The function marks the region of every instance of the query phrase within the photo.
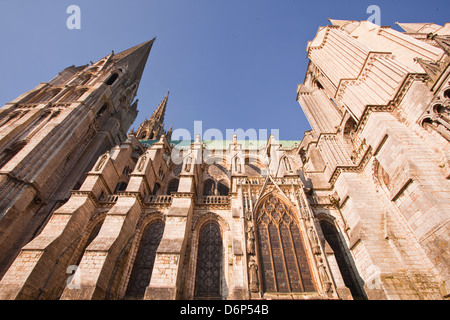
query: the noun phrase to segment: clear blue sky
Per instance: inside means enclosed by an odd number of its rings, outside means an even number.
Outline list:
[[[139,112],[135,127],[152,113],[169,89],[171,93],[166,114],[166,128],[173,124],[174,128],[184,128],[193,132],[193,120],[203,120],[203,129],[216,128],[225,133],[225,129],[279,129],[280,139],[301,140],[304,132],[310,128],[296,99],[296,85],[303,82],[307,65],[306,43],[313,39],[319,26],[330,24],[327,18],[357,20],[367,20],[371,14],[366,13],[367,6],[374,4],[381,8],[381,24],[394,26],[394,22],[433,22],[442,25],[449,20],[450,4],[449,0],[407,1],[378,1],[350,0],[346,1],[252,0],[141,0],[116,1],[111,0],[0,0],[0,60],[2,72],[0,79],[0,105],[8,102],[39,84],[50,80],[67,66],[84,64],[100,59],[113,51],[118,52],[157,36],[138,92]],[[81,30],[70,30],[66,27],[67,7],[74,4],[81,8]]]

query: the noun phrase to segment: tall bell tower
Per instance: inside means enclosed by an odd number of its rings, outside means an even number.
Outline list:
[[[32,239],[40,230],[52,212],[66,201],[70,196],[70,190],[78,188],[100,154],[125,140],[127,131],[137,116],[137,101],[134,100],[154,39],[116,54],[113,52],[95,63],[77,67],[71,66],[63,70],[51,81],[41,84],[0,108],[0,279],[18,253],[21,247]]]

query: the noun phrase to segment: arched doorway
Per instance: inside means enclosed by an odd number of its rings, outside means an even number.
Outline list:
[[[274,293],[279,294],[311,292],[315,292],[316,290],[313,283],[311,273],[301,235],[298,221],[291,208],[284,203],[280,198],[274,195],[270,195],[264,199],[257,209],[255,218],[256,226],[256,238],[258,246],[258,252],[262,281],[262,289],[264,293]]]
[[[355,300],[367,299],[365,292],[358,280],[359,276],[352,262],[348,251],[345,247],[343,241],[340,236],[335,226],[331,223],[327,221],[323,220],[319,222],[325,239],[330,246],[334,253],[335,258],[337,263],[345,285],[350,291],[352,295]]]
[[[134,264],[128,284],[126,293],[124,299],[142,299],[144,296],[146,288],[149,285],[153,269],[156,252],[162,237],[164,229],[164,224],[161,220],[148,225],[145,229],[143,234],[141,240]]]
[[[209,221],[200,229],[196,271],[195,298],[200,299],[217,299],[221,298],[221,283],[223,252],[222,237],[219,225],[213,221]]]

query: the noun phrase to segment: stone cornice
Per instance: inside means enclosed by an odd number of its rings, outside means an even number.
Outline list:
[[[341,173],[346,172],[358,172],[356,173],[362,172],[372,155],[372,148],[373,147],[369,146],[366,151],[359,164],[355,166],[337,166],[331,176],[329,180],[330,185],[334,185]]]
[[[71,193],[71,197],[76,196],[81,196],[86,197],[93,203],[95,207],[100,207],[102,206],[95,196],[92,191],[85,191],[75,190],[71,190],[70,193]]]
[[[391,112],[395,110],[399,106],[405,95],[411,86],[414,81],[423,81],[427,78],[427,74],[413,73],[408,73],[403,82],[395,94],[394,98],[385,105],[367,105],[364,110],[357,124],[355,131],[357,134],[361,133],[365,126],[369,117],[372,112]]]
[[[344,78],[340,79],[339,84],[338,84],[334,98],[336,98],[340,99],[343,95],[344,91],[348,85],[355,81],[361,81],[365,79],[368,73],[373,65],[372,61],[377,57],[383,55],[388,56],[393,54],[391,52],[371,51],[369,52],[368,52],[367,56],[359,73],[355,78]]]
[[[141,207],[141,208],[145,207],[145,205],[143,199],[143,198],[140,192],[126,191],[119,191],[121,192],[117,192],[117,194],[119,197],[118,202],[121,197],[132,197],[136,199]]]
[[[326,43],[331,29],[340,29],[340,27],[332,25],[329,25],[325,27],[326,29],[323,39],[320,45],[308,48],[308,55],[311,50],[320,49],[322,49]],[[314,40],[317,36],[317,33],[315,37]]]
[[[173,198],[187,198],[194,199],[195,195],[195,193],[193,192],[175,192],[171,194]]]

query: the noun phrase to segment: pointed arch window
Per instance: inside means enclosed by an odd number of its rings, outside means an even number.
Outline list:
[[[125,191],[127,187],[127,183],[122,181],[123,182],[119,182],[116,186],[114,192],[115,195],[116,193],[121,191]]]
[[[87,92],[87,89],[83,89],[76,91],[72,91],[67,94],[67,95],[62,98],[61,102],[66,102],[64,103],[73,102],[77,100],[86,92]]]
[[[157,221],[147,226],[144,231],[141,240],[133,268],[130,278],[125,296],[126,299],[141,299],[144,297],[145,291],[150,282],[157,249],[162,238],[164,227],[164,223],[161,221]]]
[[[46,102],[50,101],[55,97],[61,92],[61,89],[54,89],[52,90],[46,91],[38,97],[36,101],[34,102],[39,103]],[[28,102],[29,103],[32,101]]]
[[[119,74],[117,73],[113,73],[105,82],[105,84],[110,85],[111,85],[116,81],[119,76]]]
[[[140,133],[138,131],[137,138],[138,139],[140,139],[145,140],[145,139],[147,135],[147,131],[144,131]]]
[[[173,179],[169,182],[168,186],[167,193],[169,196],[172,192],[176,192],[178,191],[179,181],[178,179]]]
[[[320,224],[325,240],[330,246],[333,251],[339,269],[346,287],[348,287],[354,299],[362,300],[363,299],[367,299],[366,294],[363,287],[358,279],[361,279],[356,269],[349,253],[349,251],[335,226],[331,223],[327,221],[320,221]]]
[[[257,236],[259,261],[262,280],[263,291],[269,293],[291,293],[314,292],[315,288],[312,279],[311,273],[302,239],[298,221],[290,208],[282,201],[278,197],[271,195],[265,199],[259,207],[256,213],[256,230]]]
[[[207,179],[204,183],[203,190],[203,195],[206,196],[210,196],[215,195],[215,181],[211,179]]]
[[[159,183],[155,183],[154,188],[152,194],[153,195],[157,195],[158,192],[160,188],[160,184]]]
[[[228,195],[229,193],[229,187],[227,182],[222,180],[218,183],[217,190],[220,196],[221,195]]]
[[[2,153],[0,153],[0,168],[1,168],[5,165],[18,153],[24,148],[28,141],[25,139],[14,142],[11,146],[10,146],[5,149],[4,149]]]
[[[40,94],[40,91],[38,90],[33,92],[32,92],[29,94],[19,102],[22,104],[25,104],[35,102],[36,97]]]
[[[221,232],[218,224],[212,221],[206,223],[201,229],[200,233],[198,250],[196,276],[195,295],[196,298],[208,299],[219,298],[221,297],[221,286],[222,264],[222,253],[223,249]]]
[[[100,118],[107,110],[108,108],[108,104],[106,103],[104,104],[103,104],[101,108],[99,110],[96,115],[96,118]]]

